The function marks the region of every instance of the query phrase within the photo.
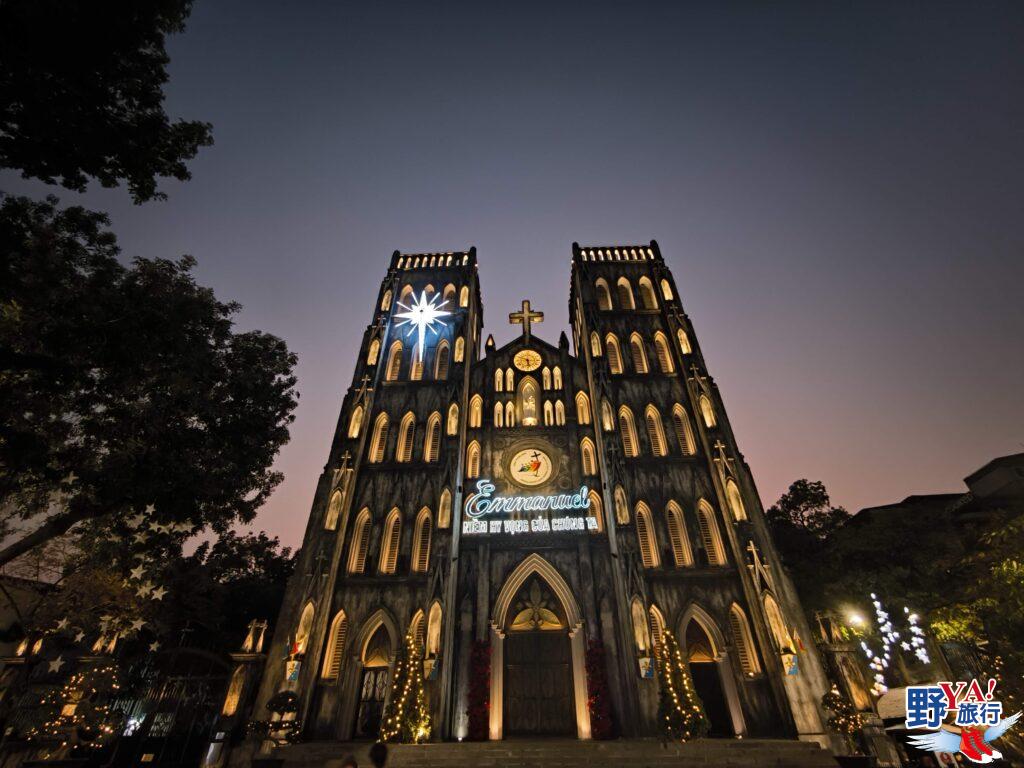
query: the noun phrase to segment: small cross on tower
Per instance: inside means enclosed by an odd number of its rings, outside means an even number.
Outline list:
[[[529,341],[531,336],[531,322],[542,322],[545,315],[541,312],[532,312],[529,300],[522,300],[522,310],[518,312],[513,312],[509,314],[509,320],[510,324],[523,324],[525,340]]]

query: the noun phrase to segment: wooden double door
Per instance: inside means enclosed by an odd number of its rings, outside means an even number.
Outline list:
[[[363,669],[362,674],[359,700],[357,709],[354,735],[356,739],[376,738],[380,732],[385,700],[388,691],[389,671],[388,667],[371,667]]]
[[[524,735],[576,735],[576,728],[570,642],[566,631],[562,630],[510,631],[504,640],[504,733],[509,736]]]

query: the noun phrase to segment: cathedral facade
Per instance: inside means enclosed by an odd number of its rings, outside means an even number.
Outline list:
[[[472,735],[495,739],[538,734],[593,738],[590,700],[596,680],[603,678],[615,734],[626,736],[656,735],[659,694],[658,654],[666,631],[675,634],[711,724],[712,737],[780,736],[825,741],[819,704],[826,682],[795,592],[779,563],[755,488],[670,271],[654,241],[644,246],[572,247],[569,311],[572,340],[563,333],[554,345],[538,336],[541,315],[526,302],[509,316],[522,335],[499,349],[484,333],[476,250],[438,254],[393,254],[370,317],[324,470],[319,479],[296,572],[290,582],[259,693],[257,708],[282,689],[296,692],[306,739],[375,739],[388,701],[397,655],[411,636],[425,675],[435,740],[461,740]]]

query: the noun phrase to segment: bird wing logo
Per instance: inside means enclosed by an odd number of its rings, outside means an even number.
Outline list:
[[[972,762],[986,764],[1002,758],[1002,754],[990,745],[1016,724],[1021,716],[1019,712],[1011,716],[1001,719],[998,723],[983,730],[978,727],[967,727],[956,733],[946,730],[941,730],[931,733],[910,736],[908,740],[915,746],[923,750],[953,754],[959,752]]]
[[[986,764],[1002,758],[1002,753],[990,745],[1016,725],[1021,716],[1021,712],[1002,718],[1002,703],[994,698],[996,679],[990,679],[984,687],[976,680],[955,683],[943,682],[927,686],[909,686],[906,690],[906,725],[907,729],[924,728],[933,732],[908,736],[909,743],[922,750],[953,755],[959,753],[972,762]],[[953,723],[944,724],[947,716],[952,717]]]

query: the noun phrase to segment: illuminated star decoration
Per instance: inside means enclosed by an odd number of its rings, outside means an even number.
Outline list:
[[[442,309],[448,300],[440,300],[440,296],[434,295],[428,298],[425,290],[417,300],[413,294],[412,306],[407,306],[400,301],[396,303],[406,311],[395,313],[395,317],[401,320],[397,327],[409,326],[408,335],[410,336],[415,332],[417,336],[417,355],[419,363],[423,361],[423,354],[425,337],[428,330],[436,334],[439,328],[443,328],[446,324],[440,319],[453,313]]]

